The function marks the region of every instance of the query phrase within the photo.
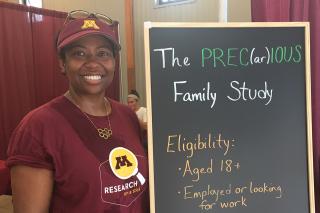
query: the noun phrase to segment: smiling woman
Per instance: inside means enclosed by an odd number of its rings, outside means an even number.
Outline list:
[[[9,146],[7,165],[11,170],[11,175],[14,209],[15,213],[44,212],[63,212],[74,213],[101,212],[144,213],[149,212],[147,168],[147,157],[141,142],[141,131],[138,119],[131,109],[104,95],[114,78],[115,64],[115,56],[120,49],[113,27],[114,22],[108,17],[101,14],[94,14],[83,11],[72,11],[68,16],[58,36],[57,43],[61,73],[65,75],[69,82],[69,89],[62,95],[41,106],[27,114],[13,133]],[[124,154],[111,155],[112,150],[118,147],[128,150],[135,157],[139,172],[147,180],[140,182],[135,174],[125,179],[118,178],[108,161],[119,161],[120,169],[127,172],[133,164],[129,162],[123,162]],[[127,185],[133,186],[110,194],[104,189]]]

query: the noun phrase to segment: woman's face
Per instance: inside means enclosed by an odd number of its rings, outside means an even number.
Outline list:
[[[129,108],[130,108],[134,111],[138,110],[138,104],[137,100],[131,97],[129,97],[128,96],[127,101]]]
[[[113,79],[114,75],[115,66],[115,62],[112,45],[108,40],[101,36],[97,35],[89,35],[78,40],[71,44],[66,50],[65,55],[64,68],[69,81],[70,89],[79,95],[83,95],[104,94],[106,89],[111,83]]]

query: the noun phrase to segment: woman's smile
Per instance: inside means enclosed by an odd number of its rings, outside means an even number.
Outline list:
[[[104,76],[105,75],[95,74],[90,74],[86,75],[83,75],[81,76],[87,83],[92,84],[96,84],[101,83]]]

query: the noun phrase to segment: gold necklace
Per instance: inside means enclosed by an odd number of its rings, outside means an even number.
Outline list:
[[[78,104],[76,104],[76,103],[72,97],[70,93],[69,95],[73,102],[79,109],[82,113],[93,126],[97,131],[99,136],[100,137],[106,140],[108,140],[112,135],[112,129],[111,125],[107,108],[106,102],[107,102],[106,98],[104,98],[104,102],[105,108],[107,112],[107,117],[109,128],[97,128],[97,127],[87,114],[84,112],[82,110]]]

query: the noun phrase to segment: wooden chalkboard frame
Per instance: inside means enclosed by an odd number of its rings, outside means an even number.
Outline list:
[[[150,38],[150,30],[154,28],[177,28],[175,29],[184,28],[250,28],[289,27],[303,27],[305,34],[305,50],[304,54],[305,60],[305,96],[306,110],[305,114],[307,131],[306,134],[307,141],[306,148],[307,152],[306,154],[308,162],[307,168],[308,172],[307,177],[308,175],[309,213],[315,213],[314,190],[313,159],[312,136],[311,94],[310,59],[310,35],[309,23],[305,22],[267,22],[245,23],[189,23],[167,22],[145,22],[144,27],[145,63],[146,75],[146,92],[147,98],[148,120],[148,146],[149,168],[150,198],[150,213],[158,213],[155,208],[156,201],[155,196],[155,180],[154,182],[155,175],[154,166],[155,164],[154,159],[153,136],[154,138],[153,129],[153,120],[152,116],[153,110],[153,104],[152,90],[151,73]]]

